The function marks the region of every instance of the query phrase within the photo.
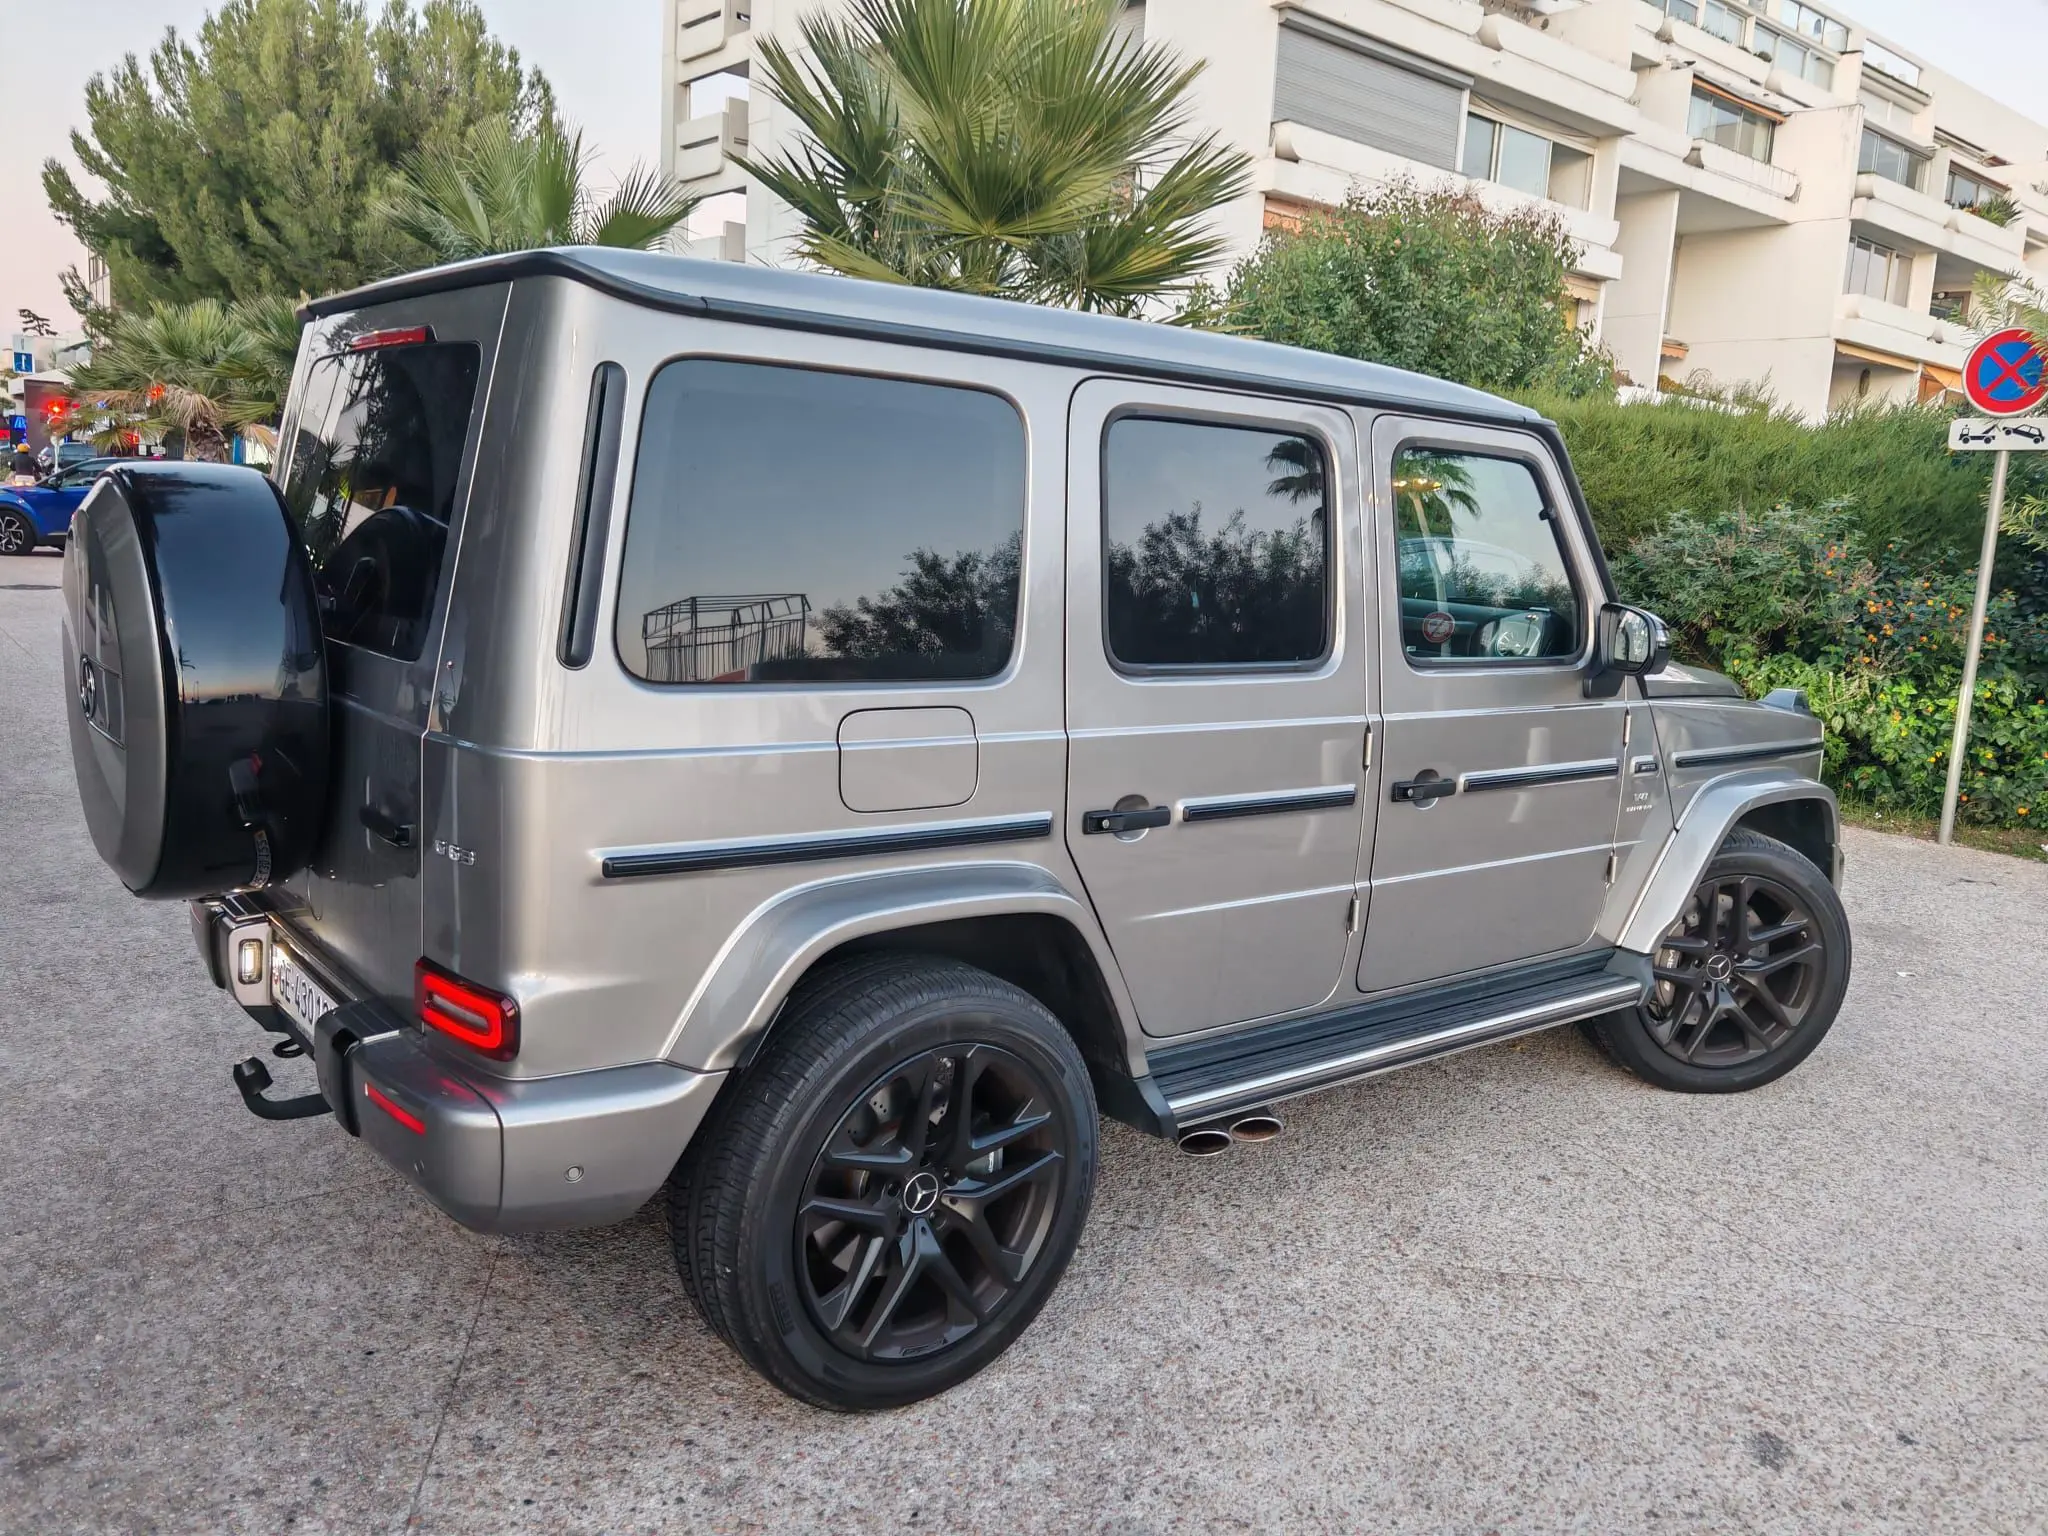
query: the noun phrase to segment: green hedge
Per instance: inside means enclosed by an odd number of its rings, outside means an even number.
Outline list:
[[[1673,514],[1838,504],[1847,510],[1867,550],[1894,544],[1915,559],[1960,554],[1973,563],[1985,513],[1992,454],[1949,454],[1946,435],[1953,412],[1939,407],[1888,407],[1843,412],[1816,426],[1770,408],[1722,409],[1678,401],[1622,405],[1610,399],[1531,395],[1523,398],[1559,424],[1604,541],[1614,551],[1663,526]],[[2014,456],[2014,493],[2048,494],[2048,454]]]

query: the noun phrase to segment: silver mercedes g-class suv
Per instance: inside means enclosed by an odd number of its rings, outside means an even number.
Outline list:
[[[1767,1084],[1812,1052],[1840,1007],[1850,965],[1833,796],[1818,780],[1822,729],[1796,694],[1749,703],[1723,678],[1669,664],[1658,620],[1619,604],[1556,429],[1504,399],[1378,366],[1188,330],[884,285],[634,253],[563,249],[438,268],[311,304],[273,473],[177,463],[114,468],[81,508],[66,561],[64,641],[76,777],[98,851],[137,895],[185,899],[210,974],[318,1087],[279,1097],[261,1056],[234,1068],[246,1104],[266,1118],[333,1117],[461,1223],[489,1232],[616,1222],[659,1195],[684,1283],[709,1324],[772,1383],[833,1409],[906,1404],[984,1367],[1031,1321],[1076,1248],[1096,1171],[1098,1113],[1202,1151],[1271,1133],[1276,1101],[1548,1027],[1580,1022],[1615,1061],[1660,1087],[1713,1093]]]

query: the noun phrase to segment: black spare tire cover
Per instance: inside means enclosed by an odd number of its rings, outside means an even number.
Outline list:
[[[100,856],[137,896],[186,898],[269,885],[304,867],[324,814],[329,763],[329,715],[323,644],[310,562],[275,486],[257,471],[222,465],[165,462],[121,467],[103,475],[75,515],[65,561],[63,634],[73,763],[88,827]]]

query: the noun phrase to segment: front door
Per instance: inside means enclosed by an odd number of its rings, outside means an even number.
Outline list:
[[[1365,636],[1355,427],[1345,414],[1325,407],[1099,379],[1075,391],[1069,437],[1067,642],[1069,751],[1067,840],[1149,1034],[1168,1036],[1315,1006],[1335,992],[1345,971],[1364,803]]]
[[[1591,623],[1605,588],[1557,467],[1539,438],[1513,431],[1381,416],[1372,428],[1376,541],[1380,550],[1383,779],[1370,871],[1369,919],[1358,979],[1361,990],[1375,992],[1575,948],[1590,940],[1604,900],[1619,805],[1626,702],[1585,697]]]

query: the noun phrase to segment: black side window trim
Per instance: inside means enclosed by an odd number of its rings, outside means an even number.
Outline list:
[[[1338,473],[1339,456],[1327,433],[1318,426],[1284,414],[1286,401],[1256,401],[1256,405],[1273,408],[1271,416],[1249,411],[1242,415],[1135,402],[1115,407],[1102,418],[1099,435],[1097,476],[1099,567],[1098,595],[1102,649],[1109,667],[1119,675],[1140,680],[1246,676],[1282,677],[1313,675],[1329,667],[1336,655],[1337,617],[1341,578],[1338,569],[1338,533],[1343,520],[1343,487]],[[1167,664],[1127,662],[1116,655],[1110,637],[1108,456],[1110,432],[1118,423],[1128,420],[1158,421],[1250,431],[1262,430],[1304,438],[1314,444],[1322,456],[1326,486],[1323,577],[1324,588],[1323,649],[1316,657],[1288,662],[1185,663]]]
[[[1570,486],[1562,468],[1539,448],[1473,442],[1469,439],[1434,436],[1425,431],[1397,438],[1388,453],[1384,472],[1375,458],[1374,476],[1383,482],[1375,491],[1387,493],[1389,530],[1398,545],[1399,534],[1391,494],[1391,466],[1403,453],[1416,448],[1520,462],[1530,470],[1580,612],[1580,647],[1569,657],[1428,658],[1409,655],[1404,644],[1394,646],[1410,670],[1418,673],[1483,674],[1495,671],[1546,670],[1560,672],[1582,671],[1591,659],[1592,627],[1588,617],[1600,604],[1588,604],[1582,572],[1563,528],[1566,515],[1580,522],[1576,504],[1558,505],[1549,477]],[[1395,582],[1395,612],[1399,610],[1397,546],[1388,578]],[[1589,537],[1588,547],[1597,552],[1599,545]]]
[[[591,661],[602,595],[603,566],[618,472],[627,377],[616,362],[604,362],[593,371],[557,648],[558,658],[565,667],[579,670]]]

